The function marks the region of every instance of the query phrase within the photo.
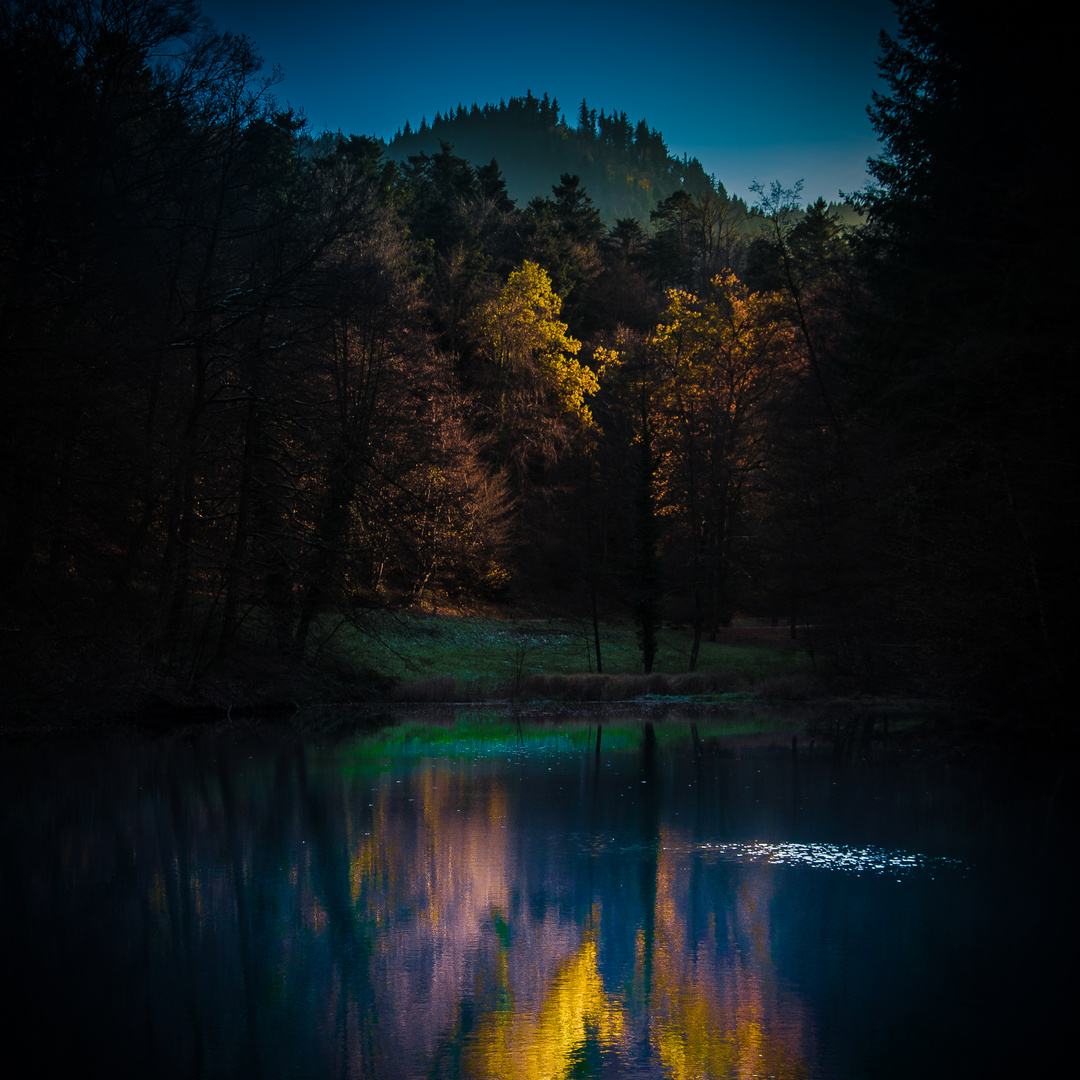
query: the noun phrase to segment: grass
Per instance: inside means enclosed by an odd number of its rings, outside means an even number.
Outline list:
[[[591,625],[580,619],[504,619],[453,614],[433,615],[357,612],[355,621],[328,614],[313,627],[303,659],[282,647],[265,612],[256,606],[246,611],[239,632],[227,649],[218,652],[219,613],[210,597],[197,597],[178,642],[166,649],[153,640],[153,605],[135,596],[124,606],[97,603],[92,595],[72,595],[37,618],[10,616],[0,637],[0,661],[9,673],[4,721],[84,722],[104,717],[206,708],[225,712],[234,707],[384,700],[404,702],[607,702],[653,697],[711,700],[739,695],[793,700],[814,692],[804,652],[775,630],[775,640],[757,640],[741,631],[724,634],[720,643],[702,642],[697,671],[686,673],[693,638],[684,629],[670,625],[662,632],[653,674],[643,675],[636,633],[630,624],[608,623],[601,626],[603,674],[596,673]]]
[[[393,681],[392,698],[399,701],[479,701],[501,698],[536,700],[600,701],[649,696],[711,697],[748,692],[790,700],[810,695],[815,689],[805,652],[786,641],[763,641],[722,635],[718,643],[702,641],[696,672],[687,674],[692,634],[674,626],[663,631],[653,673],[642,674],[640,650],[633,627],[609,623],[601,627],[602,674],[596,674],[590,627],[570,620],[497,620],[466,617],[383,615],[364,636],[346,627],[334,634],[334,652],[358,670],[376,671]]]

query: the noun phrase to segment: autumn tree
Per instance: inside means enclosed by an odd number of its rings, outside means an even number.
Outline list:
[[[732,613],[735,578],[741,573],[735,538],[749,518],[760,475],[770,464],[771,443],[767,407],[799,367],[780,297],[752,293],[731,273],[716,277],[701,297],[674,289],[654,337],[662,371],[656,433],[658,502],[661,515],[678,522],[678,546],[684,551],[693,603],[694,638],[689,666],[693,669],[704,629],[714,641],[719,627]]]
[[[488,364],[487,405],[498,434],[502,455],[518,476],[523,479],[531,466],[553,463],[578,432],[592,425],[592,415],[585,398],[598,390],[597,376],[576,358],[582,346],[559,318],[562,304],[546,272],[538,264],[528,261],[512,273],[497,295],[479,307],[474,316],[476,345]]]

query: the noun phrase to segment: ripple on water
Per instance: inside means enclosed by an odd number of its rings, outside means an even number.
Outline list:
[[[689,850],[717,861],[803,867],[851,873],[906,874],[916,871],[962,865],[959,860],[915,852],[871,846],[861,847],[823,843],[706,842],[695,845]]]
[[[860,847],[827,843],[771,842],[758,841],[743,842],[707,841],[683,845],[667,842],[660,845],[662,851],[700,857],[708,861],[750,865],[791,866],[854,874],[888,874],[896,876],[947,868],[968,868],[961,860],[917,852],[873,846]],[[643,853],[654,849],[654,845],[622,842],[616,836],[578,836],[579,847],[594,855],[617,853],[624,854]]]

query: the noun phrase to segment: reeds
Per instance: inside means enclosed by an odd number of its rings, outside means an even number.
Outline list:
[[[487,700],[493,696],[478,680],[466,678],[457,678],[451,674],[429,676],[416,680],[398,682],[392,687],[388,695],[390,700],[396,702],[409,703],[466,702]]]
[[[754,692],[757,697],[780,700],[802,700],[822,691],[817,681],[809,672],[775,676],[755,682],[740,672],[696,672],[677,674],[527,674],[515,682],[496,685],[472,678],[457,678],[448,674],[399,683],[390,691],[390,700],[406,703],[461,702],[499,700],[582,702],[605,702],[631,700],[646,697],[704,697],[729,693]]]

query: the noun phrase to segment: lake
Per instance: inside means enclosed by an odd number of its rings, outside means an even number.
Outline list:
[[[555,718],[537,710],[410,712],[321,733],[294,725],[208,727],[177,732],[5,738],[0,765],[0,964],[11,999],[3,1012],[8,1060],[33,1062],[25,1073],[163,1077],[557,1078],[860,1078],[1034,1075],[1054,1059],[1074,1021],[1076,968],[1075,837],[1069,822],[1074,767],[1017,757],[917,749],[873,715],[818,718],[808,732],[805,715],[662,709],[649,717],[629,705],[620,713]]]

